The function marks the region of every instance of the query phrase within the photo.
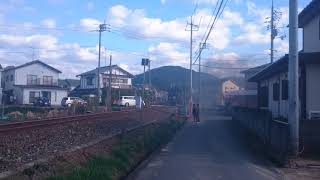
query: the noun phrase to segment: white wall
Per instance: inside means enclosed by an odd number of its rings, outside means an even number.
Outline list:
[[[38,63],[36,63],[31,65],[16,69],[15,72],[15,85],[27,85],[27,75],[36,75],[38,79],[39,78],[43,78],[43,76],[52,76],[54,80],[58,80],[59,78],[59,73]]]
[[[303,27],[304,48],[304,52],[320,52],[320,39],[319,34],[320,28],[319,30],[320,22],[320,17],[319,15],[315,17],[314,18],[314,19],[308,23],[308,24]]]
[[[274,76],[271,78],[262,82],[261,85],[263,87],[268,86],[268,93],[269,91],[268,100],[268,107],[267,107],[272,113],[273,117],[279,117],[279,116],[287,118],[288,116],[288,100],[282,100],[282,80],[287,80],[287,73],[282,73],[275,76]],[[273,100],[273,84],[275,83],[279,83],[280,81],[280,92],[279,101],[277,101]]]
[[[41,89],[29,88],[27,89],[23,89],[23,92],[20,94],[23,94],[22,101],[23,102],[18,101],[18,96],[17,98],[17,102],[21,104],[29,104],[29,93],[32,91],[39,92],[43,91],[47,91],[51,92],[51,105],[61,105],[62,98],[67,97],[67,90],[61,90],[45,89]]]
[[[311,64],[306,66],[306,110],[308,115],[309,111],[320,111],[320,94],[319,96],[320,90],[320,66],[319,64],[315,65],[313,64]]]

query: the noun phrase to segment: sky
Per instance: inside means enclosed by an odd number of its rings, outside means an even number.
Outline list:
[[[152,68],[168,65],[174,65],[189,67],[190,30],[186,32],[187,24],[192,18],[194,23],[199,27],[197,31],[193,32],[193,54],[196,55],[199,45],[205,34],[218,0],[137,0],[133,1],[117,0],[0,0],[0,62],[1,66],[18,65],[37,59],[49,64],[62,71],[61,78],[74,78],[81,73],[96,68],[98,64],[98,46],[99,34],[97,30],[100,23],[107,23],[107,31],[102,33],[101,66],[109,65],[109,58],[112,54],[112,64],[116,64],[134,74],[142,73],[141,58],[151,58]],[[220,77],[227,76],[238,71],[231,68],[248,68],[270,62],[270,34],[267,28],[266,18],[270,16],[271,0],[229,0],[221,16],[218,20],[207,42],[206,48],[202,54],[202,63],[208,66],[202,70]],[[288,8],[289,0],[277,0],[274,7],[281,15],[276,23],[279,30],[279,36],[275,40],[275,58],[279,58],[288,52]],[[299,12],[303,9],[312,0],[299,0]]]

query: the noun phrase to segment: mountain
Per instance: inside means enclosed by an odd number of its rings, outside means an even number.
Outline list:
[[[189,90],[190,82],[190,70],[184,68],[179,66],[164,66],[151,70],[151,82],[154,87],[158,89],[170,92],[173,88],[179,94],[176,96],[184,96],[184,91],[185,89]],[[221,80],[213,75],[205,73],[201,73],[201,96],[204,97],[200,99],[203,101],[208,100],[210,104],[213,100],[214,102],[217,97],[220,90],[220,86]],[[193,71],[193,75],[194,97],[198,97],[199,72]],[[139,85],[143,84],[143,73],[135,76],[133,80],[133,85]],[[146,72],[146,85],[149,81],[149,72]]]

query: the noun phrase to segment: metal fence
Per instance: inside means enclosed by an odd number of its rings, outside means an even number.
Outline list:
[[[286,161],[288,153],[289,131],[289,127],[288,123],[280,121],[273,120],[271,112],[267,110],[256,109],[242,108],[234,108],[232,114],[233,120],[237,121],[252,134],[258,137],[258,139],[264,144],[267,154],[272,158],[281,164],[284,164]]]

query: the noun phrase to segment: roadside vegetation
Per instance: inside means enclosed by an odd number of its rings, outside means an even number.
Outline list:
[[[141,162],[149,155],[156,150],[162,145],[166,144],[174,135],[177,131],[185,122],[181,120],[171,120],[169,121],[162,122],[148,126],[136,132],[132,132],[123,134],[119,139],[119,143],[116,144],[108,155],[98,155],[88,158],[87,162],[80,166],[75,168],[70,172],[62,176],[56,176],[48,178],[48,180],[111,180],[120,179],[126,176]]]

